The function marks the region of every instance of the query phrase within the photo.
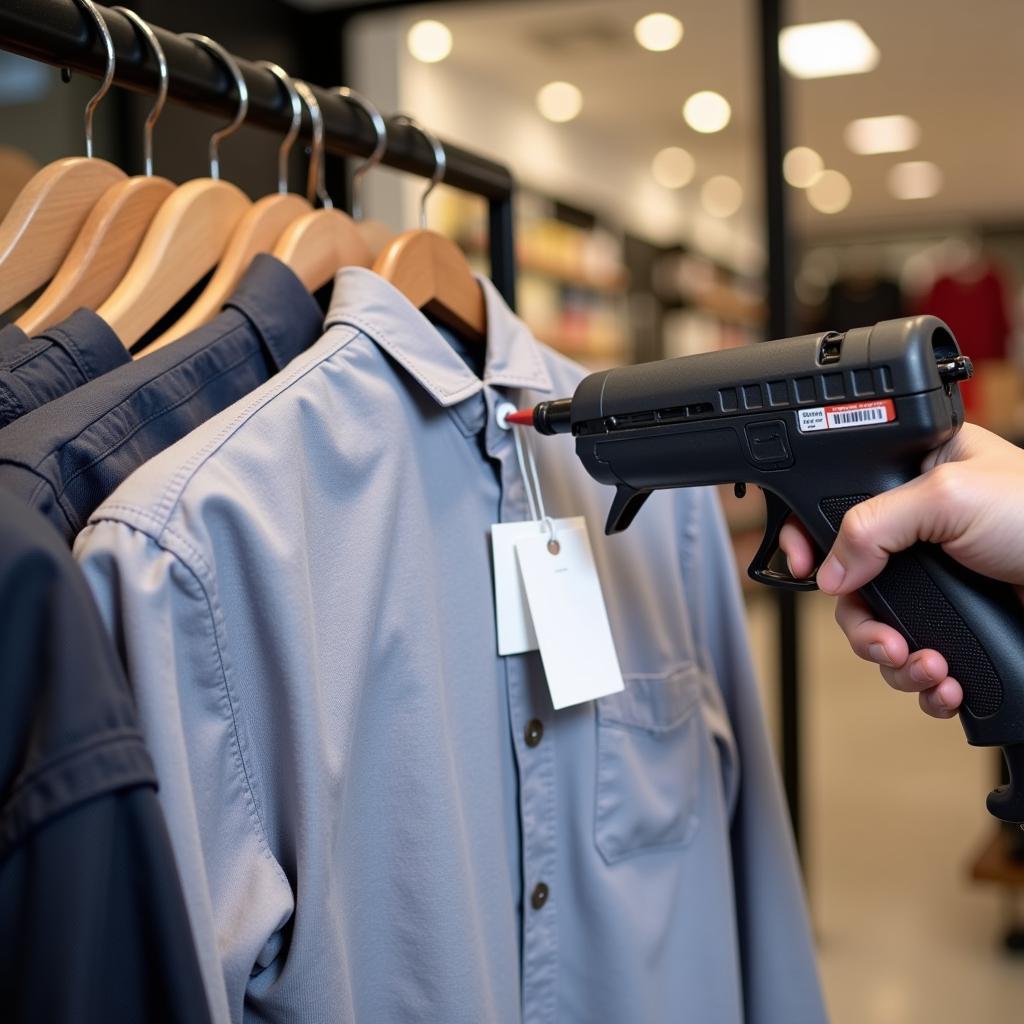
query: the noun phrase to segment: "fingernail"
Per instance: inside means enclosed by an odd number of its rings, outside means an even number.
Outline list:
[[[879,643],[874,643],[869,645],[868,651],[871,660],[877,664],[891,666],[892,662],[887,653],[883,645]]]
[[[834,592],[840,587],[846,574],[846,569],[833,555],[829,555],[818,570],[817,579],[819,588],[827,592]]]
[[[913,681],[919,683],[925,683],[933,681],[922,660],[917,660],[910,665],[910,676]]]
[[[944,711],[949,710],[949,706],[944,698],[937,691],[933,696],[933,703],[937,709]]]

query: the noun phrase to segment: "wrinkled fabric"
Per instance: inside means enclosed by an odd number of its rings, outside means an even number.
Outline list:
[[[43,513],[70,543],[92,511],[139,466],[262,384],[320,336],[323,318],[320,309],[292,271],[270,255],[257,255],[222,312],[209,323],[153,353],[122,366],[0,429],[0,484]]]
[[[97,314],[81,308],[61,323],[32,338],[14,324],[0,328],[0,427],[130,361],[130,354],[109,326]]]
[[[141,468],[94,514],[75,549],[129,669],[196,924],[219,953],[232,1020],[268,1022],[694,1022],[698,1024],[817,1024],[825,1019],[798,872],[752,670],[730,548],[714,494],[706,489],[657,493],[627,533],[607,539],[601,529],[611,494],[586,476],[567,437],[537,441],[540,475],[549,514],[586,516],[626,686],[624,693],[554,712],[538,654],[497,656],[488,527],[529,517],[511,434],[496,425],[495,407],[570,394],[584,371],[537,343],[485,280],[488,336],[483,378],[403,296],[372,272],[347,268],[338,274],[325,336],[273,380]]]
[[[210,1018],[167,829],[157,800],[155,772],[138,727],[131,693],[85,581],[61,538],[36,512],[0,491],[0,771],[0,973],[0,1004],[8,1024],[117,1024],[144,1021],[202,1024]]]

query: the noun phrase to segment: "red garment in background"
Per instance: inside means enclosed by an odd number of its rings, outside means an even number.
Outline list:
[[[947,275],[941,276],[935,281],[921,303],[921,311],[939,317],[950,327],[962,351],[974,361],[1008,358],[1008,341],[1011,330],[1006,290],[1002,276],[994,266],[988,265],[980,275],[968,279]],[[968,416],[977,409],[978,396],[969,382],[961,387]]]

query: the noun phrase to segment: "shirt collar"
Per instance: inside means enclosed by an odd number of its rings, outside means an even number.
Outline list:
[[[424,314],[386,279],[364,268],[347,266],[338,272],[325,328],[344,323],[361,329],[406,369],[442,407],[453,406],[488,386],[522,387],[548,393],[553,387],[537,344],[529,330],[512,312],[489,279],[478,275],[477,279],[484,293],[488,332],[484,378],[479,379]]]
[[[41,332],[37,340],[44,340],[63,349],[78,366],[85,380],[91,380],[131,361],[130,353],[115,333],[103,319],[89,309],[80,308],[59,324]]]
[[[293,272],[283,263],[269,254],[259,254],[253,260],[224,307],[236,310],[251,321],[278,371],[309,345],[310,339],[317,337],[322,325],[322,313],[316,301]]]

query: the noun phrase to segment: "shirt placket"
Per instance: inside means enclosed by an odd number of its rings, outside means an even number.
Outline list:
[[[540,708],[530,680],[541,671],[538,652],[503,657],[519,793],[522,898],[521,903],[521,971],[522,1017],[524,1024],[554,1024],[556,1016],[558,894],[555,888],[556,848],[555,728],[550,719],[550,706]],[[524,521],[530,518],[526,494],[511,432],[496,425],[493,410],[510,397],[487,387],[487,422],[485,444],[488,455],[498,463],[501,489],[500,522]]]

